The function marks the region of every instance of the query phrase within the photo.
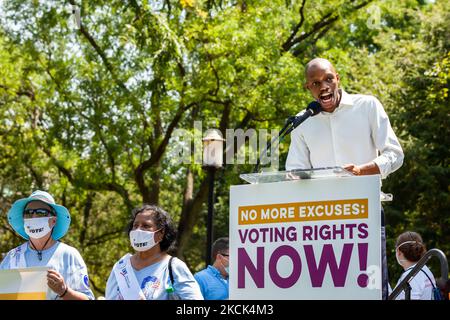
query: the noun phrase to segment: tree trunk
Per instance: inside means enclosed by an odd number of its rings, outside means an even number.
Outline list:
[[[159,201],[160,190],[161,182],[160,184],[161,174],[161,168],[158,161],[158,163],[153,169],[151,172],[150,177],[151,184],[150,191],[147,201],[144,203],[155,204],[153,205],[158,205]]]
[[[89,192],[86,199],[83,212],[83,225],[82,229],[80,233],[79,241],[81,245],[82,249],[84,246],[84,244],[88,227],[89,218],[93,203],[93,199],[95,195],[95,193]]]
[[[186,174],[186,181],[185,190],[183,196],[183,202],[182,209],[178,226],[177,238],[176,242],[177,246],[176,251],[176,255],[181,258],[184,258],[182,254],[182,249],[185,245],[185,240],[183,236],[187,228],[189,218],[188,214],[192,205],[193,199],[194,176],[191,170],[190,166],[188,166]]]
[[[206,201],[208,193],[208,182],[205,178],[201,183],[201,184],[197,193],[195,197],[190,199],[186,198],[183,204],[182,214],[179,222],[177,239],[176,256],[183,258],[183,254],[184,250],[187,245],[192,234],[192,231],[195,224],[198,223],[198,216],[202,209],[202,204]],[[191,178],[192,173],[187,174],[187,179],[192,179],[192,185],[194,180],[193,175]],[[186,188],[185,195],[188,191],[188,188]]]

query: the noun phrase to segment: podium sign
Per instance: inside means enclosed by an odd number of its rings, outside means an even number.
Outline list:
[[[380,176],[337,177],[232,186],[230,193],[230,299],[381,299],[381,257]]]

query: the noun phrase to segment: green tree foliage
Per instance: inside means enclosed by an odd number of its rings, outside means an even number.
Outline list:
[[[448,92],[450,81],[450,63],[449,54],[450,42],[448,36],[450,28],[448,23],[450,16],[448,11],[444,14],[423,15],[417,19],[417,24],[421,26],[421,32],[416,33],[412,39],[398,48],[405,58],[397,63],[397,70],[401,70],[396,78],[399,88],[394,96],[395,104],[392,109],[394,123],[405,148],[405,162],[401,171],[394,179],[390,179],[386,185],[395,195],[395,201],[387,207],[391,214],[388,221],[390,227],[389,234],[392,240],[392,257],[394,253],[393,241],[397,235],[406,230],[416,230],[423,236],[429,248],[440,248],[450,257],[450,218],[448,214],[450,206],[449,190],[450,172],[450,154],[448,146],[450,145],[450,131],[449,127],[450,103]]]
[[[96,1],[27,1],[11,0],[3,3],[0,14],[0,198],[2,203],[0,252],[5,252],[21,242],[6,223],[5,215],[12,202],[38,188],[47,189],[72,212],[73,223],[64,241],[77,247],[87,262],[96,294],[102,294],[113,262],[130,249],[124,229],[132,208],[144,202],[157,203],[171,212],[179,230],[175,253],[186,261],[194,272],[202,268],[205,243],[207,180],[201,166],[192,161],[188,164],[177,162],[173,148],[180,140],[194,134],[194,121],[202,121],[203,130],[217,126],[225,136],[225,129],[280,129],[286,117],[304,108],[312,97],[302,88],[304,63],[317,56],[327,57],[335,63],[347,91],[377,95],[385,105],[406,152],[405,165],[384,183],[384,190],[395,194],[394,202],[386,207],[391,252],[396,235],[407,228],[421,231],[429,246],[442,248],[449,256],[448,139],[448,83],[449,79],[448,32],[449,11],[444,1],[274,1],[208,1],[193,0],[171,1],[104,0]],[[241,183],[239,173],[253,170],[251,165],[226,164],[216,179],[215,237],[228,236],[229,185]],[[81,26],[76,26],[69,12],[71,3],[81,6]],[[289,143],[288,138],[280,147],[282,170]],[[391,269],[399,272],[394,260],[390,254]],[[186,129],[183,137],[175,136],[177,129]]]

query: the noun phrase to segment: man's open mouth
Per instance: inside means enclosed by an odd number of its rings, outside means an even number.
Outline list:
[[[331,102],[332,98],[333,95],[330,93],[324,93],[319,96],[320,100],[324,103],[328,103]]]

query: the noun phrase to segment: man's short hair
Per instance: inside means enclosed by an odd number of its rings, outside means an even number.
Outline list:
[[[221,237],[223,238],[219,238],[213,243],[212,248],[212,257],[215,262],[217,254],[221,254],[226,253],[227,250],[229,250],[229,238],[227,237]]]
[[[336,70],[334,66],[329,60],[322,58],[315,58],[311,60],[306,64],[304,72],[305,72],[305,78],[307,75],[308,71],[312,66],[321,65],[328,65],[336,74]]]

